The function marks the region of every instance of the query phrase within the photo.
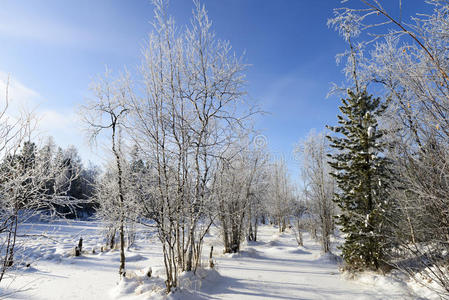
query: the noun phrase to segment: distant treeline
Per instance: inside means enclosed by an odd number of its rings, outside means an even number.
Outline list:
[[[65,198],[69,201],[78,203],[74,206],[60,204],[56,206],[56,211],[68,218],[74,219],[77,218],[88,218],[92,216],[98,206],[97,202],[91,200],[94,193],[95,185],[99,172],[98,167],[89,162],[87,166],[84,165],[76,147],[72,145],[64,149],[56,145],[52,137],[49,137],[45,143],[40,147],[34,141],[25,141],[17,152],[8,156],[6,160],[2,164],[10,164],[12,160],[21,164],[25,164],[31,168],[38,161],[45,161],[48,169],[55,167],[59,167],[67,173],[55,178],[49,178],[46,183],[45,193],[51,195],[55,193],[54,188],[56,186],[63,187]],[[54,182],[56,181],[64,181],[62,182]],[[72,201],[74,200],[82,200],[80,201]]]

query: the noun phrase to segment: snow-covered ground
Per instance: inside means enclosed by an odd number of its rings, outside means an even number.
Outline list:
[[[212,230],[206,241],[204,248],[205,254],[214,245],[214,258],[216,262],[216,271],[200,270],[198,273],[202,280],[195,278],[190,274],[181,275],[183,290],[171,295],[170,299],[367,299],[418,299],[417,295],[412,293],[405,281],[375,274],[364,274],[356,279],[349,279],[338,272],[338,264],[332,256],[321,256],[318,244],[305,235],[305,247],[298,248],[295,240],[291,233],[278,234],[277,229],[270,226],[262,226],[259,233],[259,242],[244,246],[244,250],[240,254],[223,255],[218,235]],[[154,232],[142,229],[139,233],[136,245],[127,252],[127,269],[132,278],[120,282],[118,273],[119,251],[100,252],[103,238],[101,224],[94,222],[64,222],[55,224],[29,224],[23,227],[22,231],[33,235],[34,240],[27,243],[25,263],[31,263],[31,267],[9,273],[9,277],[0,283],[0,293],[11,299],[121,299],[125,300],[140,299],[163,298],[163,291],[157,290],[163,283],[162,279],[145,277],[145,271],[151,266],[154,276],[163,274],[160,244]],[[81,235],[84,240],[84,248],[87,253],[80,257],[70,256]]]

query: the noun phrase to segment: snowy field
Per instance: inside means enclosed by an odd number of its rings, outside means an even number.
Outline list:
[[[199,269],[197,277],[187,274],[180,275],[182,288],[167,298],[174,299],[364,299],[415,299],[420,298],[411,292],[413,285],[404,280],[372,274],[365,274],[356,279],[350,279],[339,273],[338,264],[332,257],[320,255],[320,247],[305,234],[305,246],[298,249],[294,236],[290,233],[279,234],[276,228],[269,226],[262,226],[259,233],[259,242],[244,246],[242,253],[223,256],[219,237],[213,228],[204,245],[204,254],[209,253],[210,245],[214,245],[215,270]],[[1,282],[0,291],[3,298],[14,299],[142,299],[164,298],[163,283],[163,269],[162,253],[159,242],[155,233],[144,229],[139,230],[136,245],[126,252],[128,278],[120,282],[118,273],[119,259],[119,251],[99,252],[103,242],[103,229],[99,223],[77,221],[52,224],[25,224],[22,228],[22,233],[33,234],[34,240],[26,245],[24,262],[32,265],[9,273],[8,279]],[[80,257],[72,257],[72,251],[82,235],[85,253]],[[154,276],[150,279],[145,274],[150,266]],[[426,299],[425,293],[421,293],[422,299]]]

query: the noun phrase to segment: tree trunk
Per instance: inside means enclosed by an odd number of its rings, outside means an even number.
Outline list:
[[[254,241],[257,241],[257,237],[258,223],[258,219],[256,216],[254,226]]]
[[[194,228],[193,226],[189,229],[190,243],[188,253],[188,255],[186,265],[186,270],[187,272],[192,271],[193,261],[193,257],[194,237]]]
[[[114,229],[113,228],[112,232],[109,237],[109,245],[111,250],[114,249],[115,245],[115,238],[116,230]]]
[[[120,262],[119,273],[121,276],[125,276],[125,236],[124,229],[123,220],[121,220],[120,229]]]
[[[116,133],[116,125],[117,119],[115,119],[111,126],[112,128],[112,150],[114,155],[116,159],[116,163],[118,174],[118,178],[119,201],[121,213],[119,233],[120,235],[120,263],[119,272],[120,276],[125,276],[125,244],[124,221],[124,193],[122,181],[122,170],[121,166],[120,155],[116,147],[115,135]]]

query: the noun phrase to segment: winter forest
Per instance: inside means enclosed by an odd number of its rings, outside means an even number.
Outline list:
[[[209,0],[189,2],[189,22],[180,25],[171,12],[175,0],[153,0],[146,3],[154,13],[146,18],[152,28],[142,44],[133,47],[140,50],[139,65],[105,69],[102,74],[91,74],[89,94],[73,106],[83,133],[84,143],[102,159],[87,162],[76,146],[59,145],[52,136],[39,134],[40,116],[30,106],[15,110],[12,75],[1,85],[0,110],[0,299],[449,299],[449,2],[445,0],[426,0],[424,10],[408,15],[408,1],[357,0],[335,1],[322,22],[343,45],[333,56],[338,61],[331,66],[343,75],[326,86],[328,96],[338,102],[338,113],[332,118],[323,120],[323,128],[307,128],[308,134],[295,136],[296,143],[289,149],[293,160],[274,153],[261,124],[269,113],[248,90],[247,75],[252,66],[252,57],[232,47],[233,38],[223,39],[208,14]],[[286,105],[281,98],[276,105]]]

